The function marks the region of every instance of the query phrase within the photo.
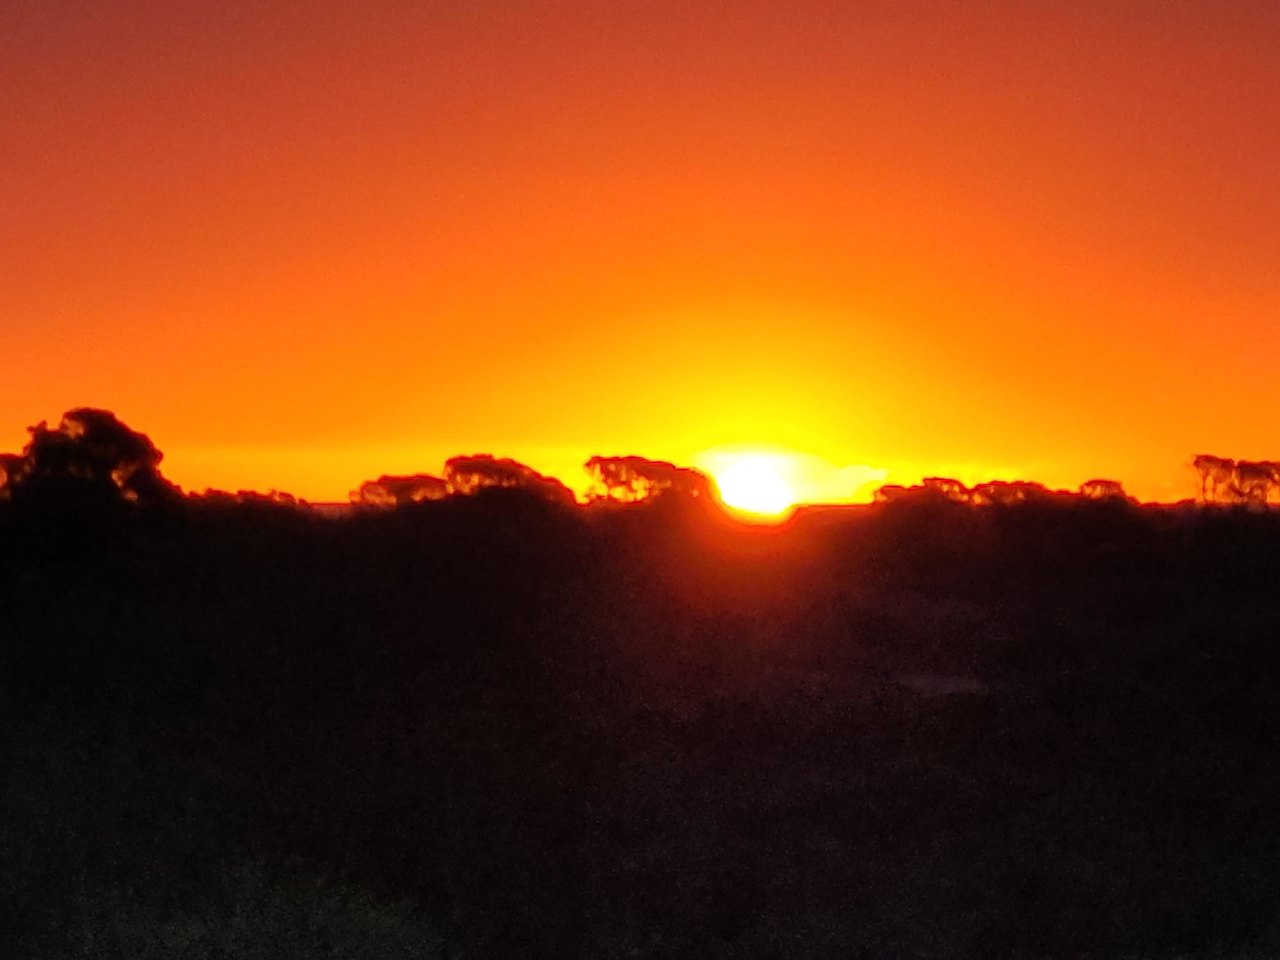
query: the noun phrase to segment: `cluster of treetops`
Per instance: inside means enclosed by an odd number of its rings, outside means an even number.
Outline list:
[[[67,498],[124,501],[144,506],[193,500],[305,504],[286,493],[225,492],[213,490],[188,497],[159,472],[163,454],[146,435],[132,430],[108,410],[78,407],[65,413],[56,428],[44,422],[29,428],[30,439],[21,454],[0,454],[0,501],[20,502]],[[454,457],[445,463],[442,475],[383,476],[366,482],[349,495],[355,507],[387,508],[474,494],[489,487],[516,490],[552,504],[576,505],[574,493],[563,483],[512,459],[478,455]],[[584,465],[592,480],[589,504],[627,504],[669,497],[716,501],[716,490],[713,479],[693,469],[637,456],[593,457]],[[876,503],[945,502],[974,506],[1004,506],[1068,498],[1136,503],[1116,480],[1088,480],[1074,493],[1055,491],[1032,481],[992,481],[971,487],[949,478],[927,478],[916,486],[884,485],[875,492]],[[1200,500],[1207,504],[1262,506],[1280,498],[1280,462],[1236,460],[1199,454],[1191,461],[1200,478]]]

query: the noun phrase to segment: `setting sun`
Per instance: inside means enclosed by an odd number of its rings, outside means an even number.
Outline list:
[[[15,788],[0,789],[0,957],[133,956],[138,943],[183,936],[187,954],[308,960],[346,941],[360,957],[896,957],[1280,957],[1280,856],[1268,830],[1280,817],[1280,428],[1280,1],[577,0],[0,0],[0,754],[20,759]]]
[[[781,456],[766,454],[743,454],[730,460],[714,474],[722,502],[733,509],[763,516],[777,516],[795,505],[797,500],[796,491],[786,476],[788,465]]]
[[[868,502],[872,490],[886,479],[888,471],[863,464],[835,463],[820,455],[783,446],[755,443],[726,445],[704,450],[691,456],[692,465],[716,480],[722,502],[731,509],[759,517],[779,517],[800,504]]]

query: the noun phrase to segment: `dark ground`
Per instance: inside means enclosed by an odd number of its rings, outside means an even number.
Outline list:
[[[584,511],[498,490],[411,508],[325,520],[288,506],[190,501],[162,508],[0,508],[0,730],[0,957],[1040,958],[1259,957],[1280,955],[1280,752],[1280,525],[1273,514],[1223,509],[1161,509],[1076,500],[1007,508],[919,502],[805,514],[783,530],[740,528],[691,501]]]

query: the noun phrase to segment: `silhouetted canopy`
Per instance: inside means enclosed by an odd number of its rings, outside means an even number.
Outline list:
[[[0,499],[8,499],[10,486],[17,483],[21,477],[21,473],[25,463],[24,459],[21,455],[13,454],[0,454]]]
[[[1252,504],[1265,504],[1280,484],[1280,464],[1269,461],[1241,461],[1236,462],[1233,480],[1234,494],[1239,501]]]
[[[969,503],[972,495],[970,490],[961,482],[952,478],[936,477],[929,477],[922,480],[922,486],[937,493],[946,499],[958,503]]]
[[[1201,477],[1201,500],[1206,503],[1264,505],[1280,496],[1280,463],[1272,461],[1240,461],[1201,453],[1193,458],[1192,464]]]
[[[1047,498],[1051,493],[1043,484],[1029,481],[990,481],[973,487],[971,494],[972,502],[980,506],[1009,506]]]
[[[575,503],[573,493],[559,480],[545,476],[528,466],[508,458],[498,458],[485,454],[455,457],[445,463],[444,478],[451,493],[467,495],[476,493],[486,488],[504,488],[521,490],[551,502]]]
[[[583,465],[592,478],[592,498],[624,503],[638,502],[669,493],[691,497],[706,497],[711,495],[713,487],[711,479],[706,475],[694,469],[677,466],[669,462],[651,460],[637,456],[612,457],[594,456]]]
[[[882,504],[898,504],[907,503],[921,505],[933,503],[942,504],[950,503],[959,504],[967,504],[971,502],[972,493],[962,482],[948,478],[932,477],[923,479],[919,485],[907,486],[896,484],[887,484],[878,488],[873,495],[874,502]]]
[[[405,476],[384,475],[375,480],[365,482],[349,495],[352,503],[360,506],[395,507],[413,503],[444,499],[450,492],[449,484],[442,478],[427,474],[418,474]]]
[[[875,503],[909,503],[919,505],[931,503],[982,506],[1008,506],[1042,500],[1054,495],[1043,484],[1029,481],[990,481],[967,488],[962,482],[949,478],[931,477],[914,486],[887,484],[877,489],[874,495]]]
[[[91,408],[77,408],[64,414],[57,428],[51,430],[44,421],[29,430],[31,438],[15,471],[13,463],[6,466],[6,473],[16,495],[48,496],[54,495],[88,496],[113,494],[126,500],[145,504],[168,500],[178,495],[177,489],[160,475],[159,466],[164,456],[146,435],[132,430],[109,411]]]
[[[1131,500],[1125,492],[1123,486],[1119,481],[1104,479],[1091,479],[1081,484],[1079,488],[1079,495],[1090,500],[1122,500],[1127,501]]]

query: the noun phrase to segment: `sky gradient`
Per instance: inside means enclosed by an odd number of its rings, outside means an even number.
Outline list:
[[[277,488],[328,501],[382,473],[432,471],[454,453],[511,456],[579,485],[576,467],[592,454],[636,454],[698,465],[717,447],[800,450],[845,484],[951,474],[967,481],[1017,476],[1066,487],[1103,475],[1152,500],[1193,495],[1193,453],[1257,459],[1280,457],[1280,177],[1280,8],[1273,3],[482,2],[248,3],[4,0],[0,15],[0,450],[21,449],[25,427],[79,405],[108,407],[166,451],[165,474],[188,489]]]

